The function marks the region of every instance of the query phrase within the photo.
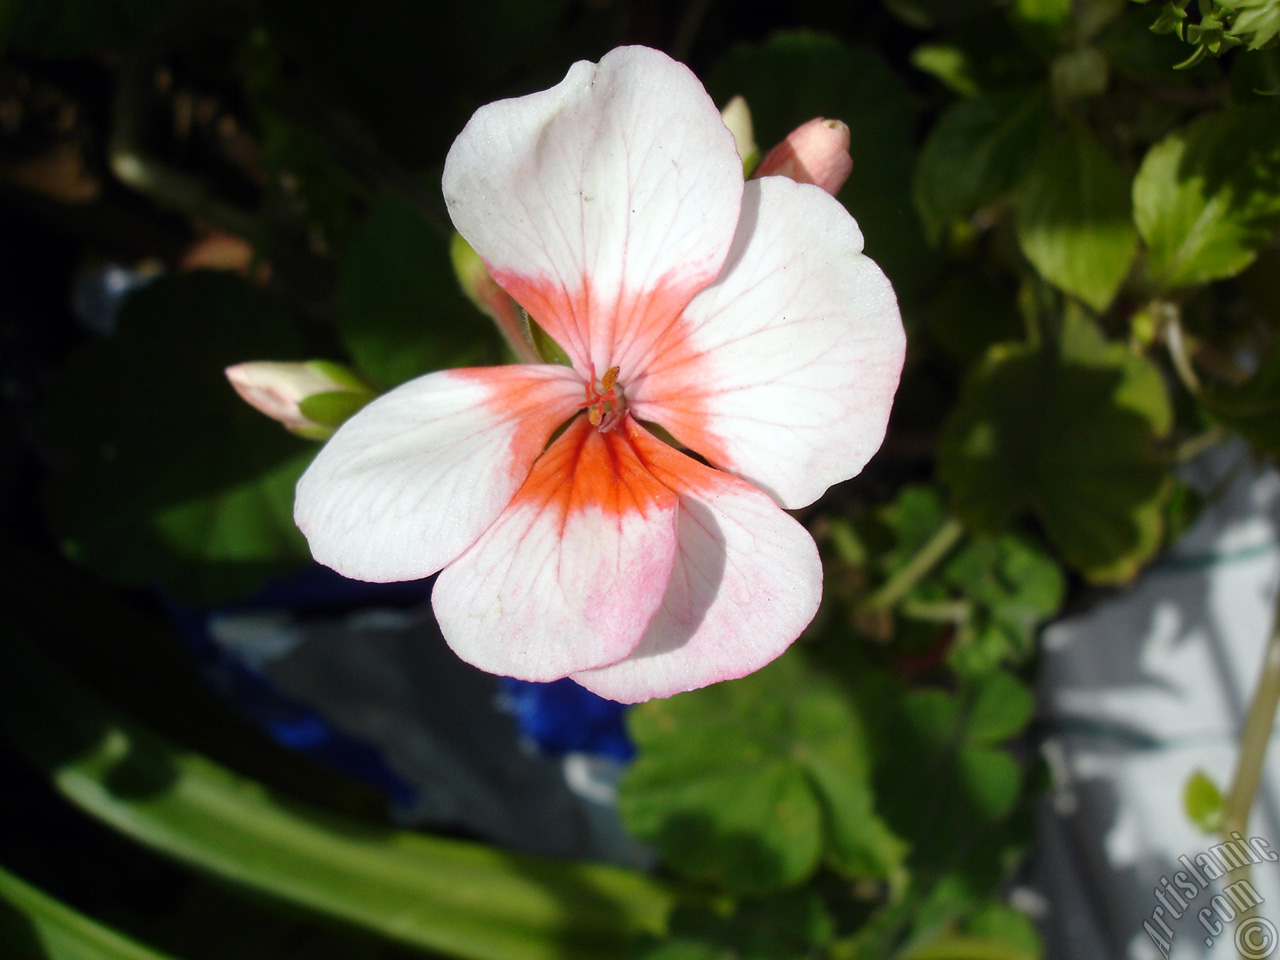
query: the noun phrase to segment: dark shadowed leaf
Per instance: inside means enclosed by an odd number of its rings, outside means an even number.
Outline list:
[[[960,404],[945,424],[939,452],[939,474],[951,491],[955,510],[973,531],[995,536],[1022,512],[1034,512],[1066,562],[1094,581],[1117,582],[1131,578],[1161,543],[1163,503],[1169,489],[1167,465],[1157,446],[1171,427],[1172,414],[1166,390],[1156,367],[1121,344],[1107,343],[1092,322],[1071,314],[1061,347],[996,346],[966,380]]]
[[[295,327],[269,302],[235,277],[199,273],[160,279],[127,301],[115,338],[83,345],[63,368],[50,393],[50,430],[58,458],[46,492],[52,519],[68,553],[110,580],[135,585],[160,583],[184,599],[203,603],[229,599],[250,592],[269,573],[289,568],[308,556],[305,544],[292,522],[293,486],[316,449],[243,403],[225,380],[223,368],[245,360],[296,360],[304,351]]]
[[[423,219],[401,201],[387,200],[377,206],[352,238],[341,263],[336,311],[339,332],[358,368],[385,389],[437,369],[493,363],[498,359],[499,338],[491,323],[465,299],[452,270],[448,238],[437,235]]]

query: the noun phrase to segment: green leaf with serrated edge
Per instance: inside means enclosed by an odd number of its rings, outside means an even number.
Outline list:
[[[1258,370],[1247,380],[1236,386],[1204,392],[1200,398],[1203,405],[1215,419],[1236,431],[1259,450],[1273,456],[1280,456],[1280,335],[1276,335]]]
[[[490,321],[479,315],[463,295],[453,274],[449,239],[436,234],[418,214],[400,201],[387,199],[376,206],[349,242],[339,268],[336,314],[338,332],[359,369],[384,388],[438,369],[494,363],[499,354],[498,339]]]
[[[1035,158],[1039,133],[1044,120],[1044,96],[1039,90],[1028,92],[985,94],[961,101],[946,111],[932,129],[919,155],[913,182],[913,199],[930,237],[936,242],[951,223],[996,200],[1014,188]]]
[[[114,714],[23,639],[8,632],[0,649],[0,728],[19,751],[48,774],[61,795],[85,813],[139,843],[251,892],[406,945],[470,960],[586,960],[627,956],[635,939],[662,931],[674,899],[671,890],[643,875],[611,866],[556,861],[515,854],[490,846],[383,827],[304,807],[201,756],[171,745]]]
[[[169,960],[168,956],[151,949],[73,909],[0,867],[0,942],[6,945],[8,956],[27,957],[47,957],[51,960]]]
[[[1134,218],[1148,249],[1147,273],[1153,285],[1162,290],[1176,289],[1234,276],[1252,263],[1259,247],[1271,240],[1280,221],[1280,110],[1270,105],[1232,108],[1200,118],[1155,144],[1144,158],[1133,185]]]
[[[1064,130],[1042,136],[1039,151],[1019,189],[1017,201],[1017,236],[1023,253],[1043,278],[1100,312],[1107,308],[1128,272],[1138,244],[1130,213],[1129,180],[1082,124],[1073,124]]]
[[[268,574],[290,569],[308,557],[306,546],[292,521],[293,487],[315,450],[242,402],[226,381],[224,367],[245,360],[288,360],[304,349],[296,328],[264,297],[235,276],[195,273],[159,279],[127,300],[114,338],[82,344],[63,367],[49,392],[49,430],[58,458],[45,492],[52,523],[68,554],[113,582],[135,585],[159,583],[183,599],[204,602],[227,600],[252,592]]]
[[[1215,835],[1221,830],[1224,811],[1224,799],[1220,790],[1214,781],[1201,770],[1196,770],[1185,784],[1183,800],[1184,808],[1189,819],[1206,834]]]
[[[1075,313],[1066,315],[1061,346],[998,345],[966,379],[959,404],[944,424],[939,450],[939,475],[951,492],[954,511],[975,533],[996,535],[1026,510],[1035,514],[1065,561],[1095,582],[1122,582],[1130,579],[1161,545],[1163,504],[1168,492],[1168,465],[1158,446],[1171,429],[1172,413],[1164,382],[1155,366],[1122,344],[1108,343],[1092,322]]]
[[[630,728],[641,752],[620,788],[619,806],[629,830],[656,846],[672,865],[691,876],[714,881],[739,892],[762,893],[797,885],[814,871],[825,854],[830,864],[852,876],[882,877],[896,869],[905,851],[874,811],[864,737],[858,719],[840,690],[824,675],[808,667],[803,658],[793,654],[748,677],[642,706],[630,714]]]
[[[849,124],[854,170],[838,197],[858,221],[866,242],[866,251],[893,281],[899,298],[909,300],[926,285],[937,259],[927,245],[909,199],[914,136],[912,99],[905,84],[874,49],[849,46],[833,36],[809,31],[789,31],[776,33],[762,44],[736,46],[714,66],[707,87],[719,104],[740,93],[750,105],[756,139],[765,153],[793,129],[817,115],[841,120]]]

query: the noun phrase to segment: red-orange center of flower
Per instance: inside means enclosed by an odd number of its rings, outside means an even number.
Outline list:
[[[590,376],[585,385],[586,400],[579,405],[579,409],[587,409],[589,422],[603,434],[613,430],[627,413],[621,385],[616,383],[621,369],[617,366],[610,367],[599,381],[601,389],[597,390],[595,373],[593,365],[590,369]]]

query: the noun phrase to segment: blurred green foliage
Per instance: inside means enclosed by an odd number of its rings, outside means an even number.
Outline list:
[[[803,2],[748,6],[619,0],[489,0],[468,4],[275,0],[13,0],[0,6],[0,194],[12,221],[6,251],[20,265],[28,246],[66,258],[65,276],[5,275],[33,332],[0,360],[28,372],[35,413],[10,389],[0,431],[0,486],[13,497],[1,543],[0,701],[5,771],[89,839],[59,871],[31,867],[65,827],[0,843],[0,942],[7,957],[146,959],[450,956],[498,960],[641,955],[650,960],[1029,958],[1042,952],[1031,923],[1002,902],[1030,836],[1030,808],[1043,773],[1026,751],[1037,631],[1088,583],[1127,584],[1193,516],[1200,501],[1174,480],[1181,457],[1230,431],[1261,455],[1280,455],[1280,325],[1274,267],[1280,218],[1280,3],[1265,0],[1138,5],[1114,0],[889,0],[840,8]],[[154,616],[155,595],[203,604],[235,603],[308,557],[291,519],[291,487],[316,448],[242,405],[221,374],[236,361],[332,359],[383,390],[435,368],[497,362],[502,341],[456,286],[438,181],[445,150],[477,105],[552,85],[575,59],[595,59],[624,41],[656,45],[688,61],[719,103],[745,95],[762,151],[817,114],[849,123],[855,172],[840,194],[901,297],[911,348],[889,440],[868,470],[802,515],[825,552],[825,606],[794,652],[751,677],[637,708],[630,720],[639,755],[620,791],[624,823],[662,858],[658,875],[520,857],[471,840],[423,836],[380,823],[363,796],[283,755],[201,694],[168,628]],[[62,307],[74,269],[109,259],[165,269],[96,334],[73,328]],[[1222,805],[1214,786],[1187,784],[1188,815],[1208,825]],[[195,257],[203,242],[231,239],[229,260]],[[153,875],[186,892],[165,900],[145,885]],[[27,303],[21,293],[40,279],[57,294]],[[326,423],[349,411],[316,401]]]

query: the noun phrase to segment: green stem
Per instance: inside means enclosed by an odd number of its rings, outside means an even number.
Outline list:
[[[908,563],[862,603],[864,607],[870,609],[890,609],[944,558],[962,538],[964,530],[959,521],[952,518],[943,523],[933,535]]]
[[[1233,831],[1245,832],[1249,815],[1260,786],[1267,748],[1276,720],[1277,708],[1280,704],[1280,597],[1277,597],[1277,621],[1264,650],[1262,669],[1245,721],[1235,773],[1224,802],[1223,836],[1228,838]]]
[[[1280,703],[1280,593],[1277,594],[1276,621],[1264,649],[1262,668],[1245,720],[1235,772],[1224,802],[1221,837],[1224,842],[1234,841],[1238,837],[1246,837],[1249,816],[1260,787],[1266,755]],[[1255,906],[1238,913],[1234,922],[1238,932],[1241,924],[1256,914]],[[1250,869],[1247,863],[1239,869],[1242,881],[1250,881]]]

